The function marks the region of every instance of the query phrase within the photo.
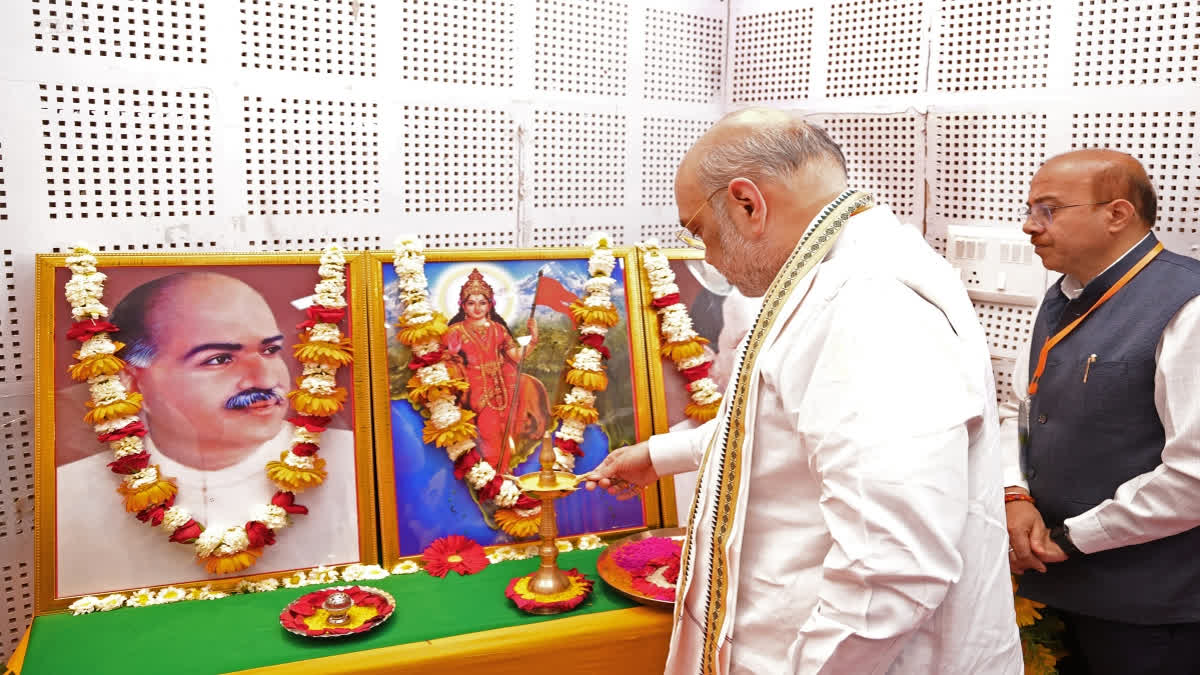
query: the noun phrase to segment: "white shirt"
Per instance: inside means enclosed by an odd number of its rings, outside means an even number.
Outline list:
[[[1157,344],[1154,395],[1155,405],[1164,428],[1165,438],[1161,464],[1151,471],[1133,477],[1120,485],[1113,496],[1088,511],[1066,520],[1072,543],[1086,554],[1138,544],[1174,535],[1200,525],[1200,404],[1200,300],[1198,296],[1185,304],[1166,326]],[[1028,387],[1031,338],[1019,349],[1012,380],[1013,386],[1000,406],[1001,431],[1005,452],[1004,485],[1028,487],[1020,469],[1020,452],[1017,437],[1017,414],[1020,401]],[[1058,289],[1070,300],[1082,294],[1084,283],[1065,275]]]
[[[120,478],[107,467],[113,455],[105,451],[59,467],[56,472],[57,516],[57,597],[64,597],[213,579],[196,560],[193,546],[168,541],[170,534],[127,513],[116,489]],[[291,516],[291,525],[278,533],[275,545],[264,547],[264,554],[246,574],[276,572],[298,568],[351,563],[360,560],[354,438],[349,430],[330,429],[322,433],[319,456],[326,458],[327,480],[320,486],[297,494],[296,502],[309,508],[309,514]],[[265,465],[289,446],[294,426],[285,422],[280,433],[238,464],[216,471],[200,471],[178,463],[156,449],[149,434],[144,440],[153,465],[158,464],[162,476],[175,478],[179,490],[174,504],[187,509],[203,526],[245,525],[255,504],[267,504],[278,488],[265,476]]]
[[[749,484],[732,613],[730,669],[736,673],[1007,675],[1023,672],[1006,556],[1007,540],[999,475],[1001,470],[990,363],[983,337],[960,281],[913,228],[900,224],[888,208],[879,206],[851,219],[831,252],[794,292],[806,294],[773,343],[763,348],[753,436]],[[715,421],[693,430],[652,437],[651,458],[660,475],[697,469]],[[703,600],[689,589],[671,657],[700,649],[697,622],[703,622]],[[953,298],[947,314],[901,281],[908,272],[922,276],[938,298]],[[709,541],[697,531],[694,579],[703,579]],[[973,323],[961,340],[946,319],[952,315]]]

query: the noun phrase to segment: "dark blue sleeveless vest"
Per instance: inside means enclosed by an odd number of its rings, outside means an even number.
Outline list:
[[[1154,402],[1156,349],[1164,328],[1185,303],[1200,294],[1200,262],[1164,250],[1122,289],[1051,350],[1030,411],[1030,444],[1024,459],[1029,486],[1047,526],[1052,527],[1111,498],[1120,484],[1161,464],[1165,433]],[[1021,595],[1064,610],[1127,623],[1152,624],[1200,621],[1200,527],[1167,538],[1081,556],[1048,566],[1047,573],[1027,572],[1019,579]],[[1068,301],[1055,282],[1046,295],[1033,330],[1030,378],[1043,342],[1084,313],[1158,242],[1152,234],[1116,264],[1087,285],[1077,300]],[[1200,368],[1200,363],[1175,363],[1171,368]]]

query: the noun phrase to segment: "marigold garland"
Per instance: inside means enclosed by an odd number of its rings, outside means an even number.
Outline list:
[[[659,317],[662,356],[670,359],[687,382],[690,400],[684,411],[689,418],[702,422],[713,419],[719,410],[722,396],[717,384],[709,376],[713,357],[704,347],[709,341],[695,332],[686,306],[680,302],[679,289],[675,282],[675,274],[670,268],[669,261],[661,251],[656,240],[650,240],[636,245],[642,255],[645,272],[650,288],[651,300],[650,305]]]
[[[117,489],[128,512],[167,533],[169,541],[194,546],[198,563],[213,575],[236,573],[252,566],[263,553],[263,547],[275,542],[275,533],[291,524],[289,514],[306,514],[308,509],[295,503],[294,493],[323,483],[325,460],[314,456],[329,417],[342,409],[347,391],[334,383],[337,368],[351,364],[351,352],[337,324],[345,317],[345,259],[339,246],[330,246],[321,257],[314,306],[307,311],[309,320],[300,324],[301,336],[295,352],[304,369],[296,391],[288,393],[299,415],[288,420],[296,427],[292,447],[266,466],[267,477],[279,488],[269,504],[255,505],[246,524],[206,528],[174,503],[178,489],[174,478],[162,476],[157,465],[151,465],[142,439],[148,432],[137,416],[142,406],[142,394],[128,391],[117,375],[127,366],[116,354],[125,346],[109,337],[120,329],[105,319],[109,313],[102,300],[106,275],[96,269],[97,260],[85,244],[75,246],[65,262],[73,274],[63,288],[75,321],[66,336],[82,343],[68,372],[73,379],[89,383],[91,398],[83,421],[94,426],[99,441],[108,444],[116,457],[107,467],[123,478]],[[70,607],[77,614],[108,610],[125,602],[125,597],[114,594],[101,599],[86,596]],[[157,598],[148,592],[136,597],[139,605],[175,601],[161,594],[180,589],[165,589]],[[197,597],[210,598],[225,595],[205,592]]]

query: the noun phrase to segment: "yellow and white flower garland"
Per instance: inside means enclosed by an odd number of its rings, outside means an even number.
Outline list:
[[[422,440],[444,449],[455,466],[455,476],[466,481],[481,503],[490,501],[499,507],[493,516],[501,529],[515,538],[536,535],[540,514],[540,503],[521,493],[514,482],[501,476],[476,450],[477,429],[473,421],[475,413],[458,405],[458,396],[469,388],[467,381],[452,376],[444,363],[447,356],[440,340],[448,329],[446,315],[434,310],[429,301],[422,244],[415,236],[397,239],[393,262],[405,308],[397,324],[397,340],[413,350],[409,368],[415,371],[408,384],[410,402],[428,411]],[[564,403],[554,407],[554,416],[560,423],[555,444],[556,470],[572,471],[586,425],[597,421],[594,391],[607,387],[601,352],[605,332],[619,320],[611,301],[612,271],[616,262],[605,237],[598,238],[589,261],[590,278],[585,284],[585,298],[569,308],[579,327],[582,346],[568,361],[567,381],[574,386],[564,397]]]
[[[124,345],[109,338],[120,329],[107,321],[109,310],[102,302],[106,275],[96,269],[97,260],[86,245],[79,244],[65,262],[73,274],[64,289],[75,322],[67,336],[82,343],[69,370],[73,379],[89,383],[91,398],[84,420],[93,426],[100,441],[108,443],[116,459],[108,466],[123,478],[116,491],[124,498],[126,510],[169,534],[172,542],[193,544],[198,561],[211,574],[228,574],[253,566],[265,546],[274,543],[275,533],[289,525],[289,513],[308,513],[306,508],[294,503],[294,493],[320,484],[325,479],[324,460],[314,457],[327,417],[340,409],[347,393],[331,384],[337,368],[350,362],[349,351],[336,324],[345,316],[344,257],[336,245],[324,253],[318,272],[322,279],[316,286],[316,306],[309,309],[309,317],[322,321],[307,329],[295,351],[305,370],[300,379],[300,389],[288,394],[301,416],[288,420],[298,426],[292,447],[281,455],[280,461],[267,463],[267,476],[280,488],[269,504],[255,504],[245,525],[203,527],[186,509],[173,505],[178,489],[174,479],[162,476],[158,466],[149,464],[150,458],[142,439],[148,432],[137,416],[142,406],[141,394],[128,392],[118,376],[126,364],[116,355]],[[81,604],[85,611],[108,608],[114,595]],[[137,602],[149,603],[149,596],[142,594]]]
[[[687,381],[690,402],[685,408],[685,415],[702,423],[714,418],[720,406],[722,396],[717,384],[708,376],[712,365],[712,354],[703,347],[709,342],[695,331],[686,306],[680,302],[679,289],[675,282],[675,275],[655,239],[636,244],[643,256],[643,262],[651,293],[651,307],[657,312],[662,345],[660,354],[670,359]]]

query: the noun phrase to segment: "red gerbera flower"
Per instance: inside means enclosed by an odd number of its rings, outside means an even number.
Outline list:
[[[459,535],[452,535],[436,540],[421,554],[426,571],[432,576],[443,577],[451,570],[463,575],[469,575],[480,571],[488,565],[486,555],[481,545],[466,537]]]

